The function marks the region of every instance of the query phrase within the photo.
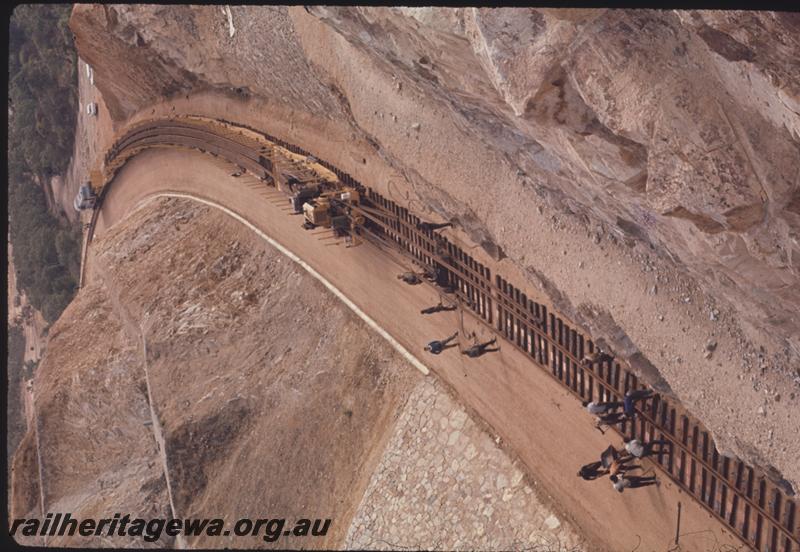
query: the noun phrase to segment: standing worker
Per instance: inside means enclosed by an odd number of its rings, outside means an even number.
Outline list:
[[[578,472],[577,475],[585,480],[593,480],[599,477],[608,473],[608,469],[602,466],[602,461],[598,461],[582,466]]]
[[[582,359],[581,364],[585,366],[588,366],[595,363],[601,363],[606,361],[613,360],[612,356],[599,349],[597,351],[586,353]]]
[[[651,476],[613,475],[610,477],[614,489],[621,493],[623,492],[625,488],[636,488],[654,485],[658,485],[660,484],[655,475]]]
[[[616,424],[624,422],[630,418],[623,412],[613,412],[606,414],[596,416],[594,425],[603,435],[605,432],[603,428],[609,428]]]
[[[630,390],[625,393],[624,400],[624,412],[629,418],[633,418],[635,415],[635,403],[639,401],[645,400],[653,396],[654,392],[649,389],[643,389],[639,390]]]
[[[655,453],[654,448],[657,444],[659,447],[658,453],[669,453],[671,444],[668,440],[663,439],[657,440],[653,440],[647,443],[643,443],[638,439],[632,439],[624,438],[626,452],[627,451],[631,456],[638,458],[649,456]]]

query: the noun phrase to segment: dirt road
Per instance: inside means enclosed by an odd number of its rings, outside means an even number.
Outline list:
[[[203,154],[181,151],[153,150],[141,154],[123,168],[108,196],[98,222],[97,237],[148,198],[167,193],[185,194],[225,206],[282,244],[322,274],[404,346],[419,356],[436,375],[452,388],[465,405],[486,421],[541,484],[567,517],[580,526],[599,549],[616,550],[665,550],[675,538],[678,504],[682,504],[680,543],[684,550],[709,550],[716,543],[738,544],[736,540],[696,504],[686,498],[669,483],[617,494],[606,479],[588,483],[574,476],[579,466],[594,459],[609,444],[608,438],[596,432],[582,406],[525,357],[509,347],[475,360],[459,355],[453,348],[438,357],[423,356],[422,347],[427,341],[452,334],[460,325],[454,312],[422,318],[418,311],[439,301],[430,287],[401,285],[394,276],[408,269],[367,244],[350,250],[302,230],[299,218],[288,215],[283,204],[277,206],[267,198],[269,188],[251,178],[230,178],[230,166]],[[91,253],[87,264],[87,280],[92,281]],[[486,332],[467,322],[466,331]]]

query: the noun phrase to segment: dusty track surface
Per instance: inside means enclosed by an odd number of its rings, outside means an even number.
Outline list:
[[[460,398],[496,431],[549,493],[557,496],[565,511],[601,549],[618,550],[633,548],[640,542],[645,549],[662,549],[674,538],[679,493],[668,484],[618,495],[605,480],[587,484],[574,476],[578,466],[593,459],[607,444],[607,439],[595,432],[581,406],[519,353],[507,348],[476,361],[448,353],[426,361]],[[299,230],[299,221],[264,201],[264,184],[229,177],[229,167],[200,154],[172,151],[148,151],[135,158],[121,171],[100,216],[97,231],[99,237],[145,199],[166,191],[188,194],[224,204],[304,258],[371,315],[405,346],[416,351],[429,339],[450,334],[458,325],[455,315],[447,313],[420,321],[419,310],[437,301],[434,291],[417,287],[399,287],[393,275],[407,268],[379,254],[368,245],[344,251]],[[681,532],[687,535],[681,543],[690,549],[703,550],[716,541],[736,543],[734,539],[695,504],[683,501]],[[94,261],[90,254],[88,279],[91,283]],[[617,511],[617,515],[597,516],[598,511]],[[542,448],[539,444],[556,442],[561,446]]]

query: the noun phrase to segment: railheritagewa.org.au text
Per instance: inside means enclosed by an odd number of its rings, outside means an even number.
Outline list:
[[[28,518],[14,519],[10,527],[10,536],[19,535],[29,537],[84,536],[125,536],[142,539],[148,542],[155,542],[163,535],[172,537],[185,536],[222,536],[259,537],[267,542],[274,542],[282,536],[311,537],[326,536],[331,524],[331,519],[308,519],[302,518],[290,523],[284,518],[262,518],[256,519],[242,518],[229,525],[221,518],[207,519],[188,518],[190,519],[160,518],[145,519],[117,513],[113,517],[98,519],[89,518],[79,519],[73,518],[70,513],[48,513],[43,520],[38,518]]]

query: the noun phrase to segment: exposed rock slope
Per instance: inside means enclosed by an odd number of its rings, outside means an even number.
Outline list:
[[[800,256],[800,134],[797,14],[600,10],[520,10],[413,8],[232,8],[237,34],[229,37],[226,17],[219,7],[101,6],[76,5],[71,24],[82,56],[95,66],[96,81],[115,120],[119,123],[138,110],[200,90],[217,90],[237,99],[263,98],[257,112],[243,103],[242,118],[290,138],[365,180],[439,217],[457,219],[466,236],[498,258],[507,256],[557,307],[686,404],[710,426],[722,448],[762,464],[773,464],[796,482],[800,481],[796,428],[800,318],[798,263]],[[710,338],[720,342],[714,363],[704,359],[704,345]],[[591,259],[593,279],[574,270],[578,258]],[[611,258],[622,264],[626,254],[631,260],[617,280]]]

